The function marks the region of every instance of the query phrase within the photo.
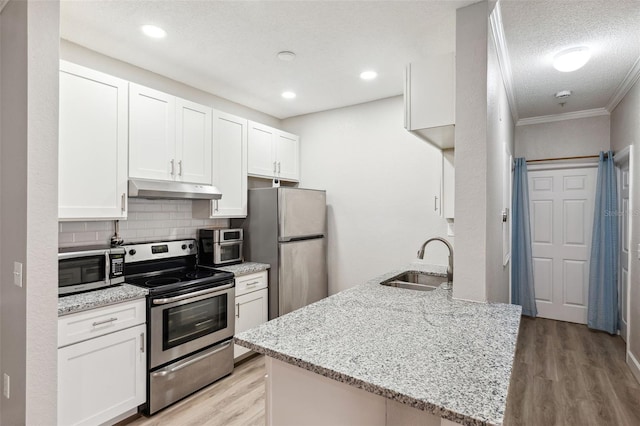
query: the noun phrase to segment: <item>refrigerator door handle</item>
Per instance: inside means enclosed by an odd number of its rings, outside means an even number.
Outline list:
[[[305,236],[297,237],[284,237],[279,239],[279,242],[289,242],[300,241],[316,239],[320,238],[324,238],[326,236],[323,234],[316,234],[314,235]]]

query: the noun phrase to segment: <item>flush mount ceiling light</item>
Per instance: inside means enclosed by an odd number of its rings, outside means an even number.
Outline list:
[[[366,71],[365,71],[360,74],[360,78],[364,80],[372,80],[376,78],[377,76],[377,72],[370,70]]]
[[[281,96],[286,99],[292,99],[296,98],[296,94],[294,92],[290,91],[286,91],[282,93]]]
[[[569,72],[574,71],[584,66],[589,61],[591,54],[588,47],[582,46],[568,49],[560,52],[555,55],[553,61],[553,65],[556,70],[563,72]]]
[[[554,94],[555,98],[560,99],[565,99],[572,95],[572,91],[570,90],[563,90],[556,93]]]
[[[296,57],[296,53],[289,51],[282,51],[277,54],[278,59],[282,60],[283,61],[289,62],[293,61]]]
[[[154,38],[158,38],[158,39],[166,37],[166,31],[161,28],[154,25],[142,25],[141,28],[142,32],[149,37]]]

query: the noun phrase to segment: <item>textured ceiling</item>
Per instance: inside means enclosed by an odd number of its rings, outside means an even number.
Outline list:
[[[530,1],[504,0],[500,2],[505,36],[510,58],[519,118],[533,117],[579,111],[605,107],[640,55],[640,2],[617,0],[595,1],[564,1],[560,0],[542,1]],[[591,60],[581,69],[568,73],[557,72],[552,66],[552,58],[559,51],[572,47],[586,45],[592,52]],[[573,92],[563,108],[553,95],[560,90],[569,90]]]
[[[405,64],[430,54],[451,52],[455,50],[455,9],[475,1],[161,1],[102,0],[98,1],[61,1],[61,37],[104,54],[155,72],[280,118],[355,104],[401,94],[403,90],[403,72]],[[168,36],[161,40],[148,39],[140,33],[139,26],[148,23],[159,25],[167,31]],[[294,62],[281,62],[275,55],[282,50],[292,50],[298,55]],[[359,79],[360,72],[369,68],[377,70],[380,76],[375,80],[366,82]],[[279,95],[286,90],[294,90],[298,96],[295,100],[284,100]]]

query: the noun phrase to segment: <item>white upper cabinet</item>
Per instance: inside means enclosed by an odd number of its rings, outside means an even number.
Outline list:
[[[249,175],[268,178],[277,178],[290,181],[299,181],[299,137],[295,135],[261,124],[249,121],[248,146],[249,151],[248,164],[248,171]]]
[[[129,177],[160,180],[169,180],[205,184],[212,184],[212,117],[212,109],[159,91],[131,83],[130,90]]]
[[[193,216],[201,218],[241,218],[247,216],[247,131],[248,121],[240,117],[214,110],[213,117],[213,183],[223,194],[221,199],[212,201],[198,200],[193,200]]]
[[[423,60],[411,63],[406,67],[405,84],[405,128],[441,149],[454,148],[455,102],[455,56],[452,52],[448,54],[431,56]]]
[[[123,80],[61,60],[60,65],[59,153],[59,174],[58,215],[60,220],[92,220],[127,219],[127,139],[128,123],[127,82]]]

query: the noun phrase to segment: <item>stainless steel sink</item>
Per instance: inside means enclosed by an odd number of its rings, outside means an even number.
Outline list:
[[[400,288],[422,291],[431,291],[436,289],[443,283],[447,281],[446,277],[430,275],[418,272],[405,272],[382,282],[381,285],[383,285]]]

